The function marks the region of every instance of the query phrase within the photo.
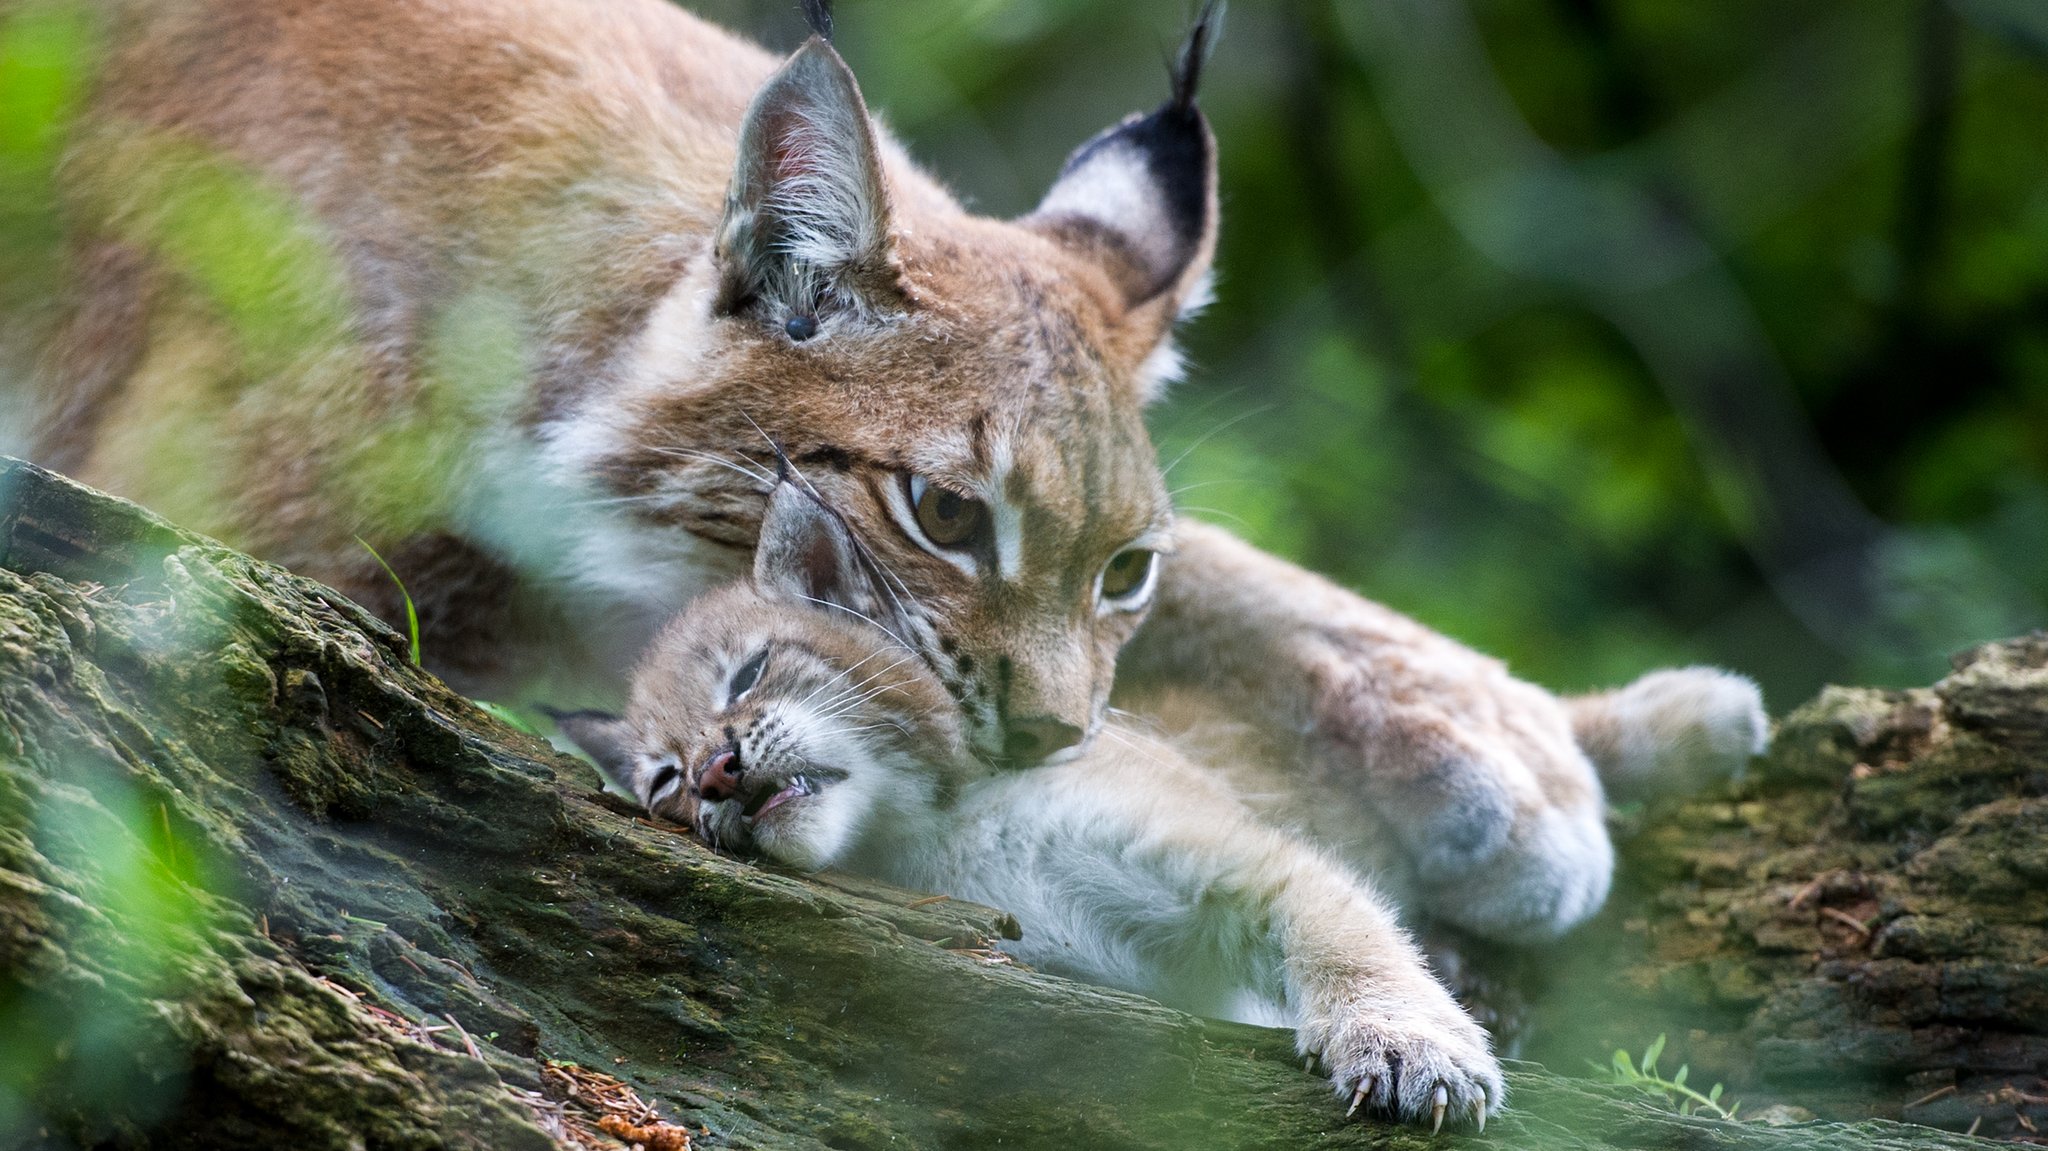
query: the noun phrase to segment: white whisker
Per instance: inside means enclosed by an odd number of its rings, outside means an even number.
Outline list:
[[[1247,410],[1219,424],[1192,442],[1161,470],[1162,477],[1168,475],[1193,452],[1211,439],[1239,423],[1271,410],[1275,405],[1265,404]]]
[[[678,458],[693,459],[718,465],[743,476],[754,482],[765,484],[772,488],[775,478],[763,470],[757,471],[738,462],[710,452],[684,447],[657,447],[650,449],[658,454]]]
[[[915,651],[912,645],[890,629],[871,617],[847,606],[829,601],[808,596],[799,597],[812,603],[846,612],[874,626],[906,650]]]
[[[1242,527],[1249,529],[1252,525],[1242,517],[1223,509],[1203,506],[1187,506],[1176,509],[1184,512],[1213,515],[1229,520]]]

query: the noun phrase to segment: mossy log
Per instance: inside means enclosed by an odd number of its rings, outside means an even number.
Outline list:
[[[1829,688],[1780,724],[1770,753],[1740,786],[1654,813],[1623,843],[1620,888],[1599,922],[1575,938],[1555,986],[1575,989],[1538,1012],[1531,1052],[1553,1058],[1671,1034],[1666,1068],[1684,1063],[1750,1097],[1836,1118],[1886,1117],[2028,1142],[2048,1142],[2048,632],[1959,654],[1954,673],[1930,689]],[[1564,1010],[1590,987],[1600,988],[1601,1012]]]
[[[656,1146],[826,1148],[1049,1147],[1943,1148],[1976,1144],[1957,1135],[1883,1122],[1778,1129],[1680,1116],[1624,1092],[1516,1065],[1511,1111],[1483,1134],[1439,1137],[1345,1120],[1324,1083],[1301,1069],[1286,1033],[1200,1021],[1143,1000],[1016,968],[989,949],[1016,926],[997,911],[849,881],[788,875],[719,856],[601,796],[588,769],[503,724],[408,663],[405,641],[337,594],[30,466],[0,462],[0,1145],[228,1148],[533,1148],[617,1144],[591,1130],[593,1097],[633,1090],[671,1124],[640,1140]],[[616,1090],[561,1061],[617,1077]]]

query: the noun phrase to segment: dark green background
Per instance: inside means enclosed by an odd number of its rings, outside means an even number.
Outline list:
[[[2042,624],[2048,592],[2048,5],[2035,0],[1672,3],[1666,0],[1353,0],[1240,3],[1231,6],[1202,96],[1221,143],[1224,225],[1216,303],[1185,331],[1193,371],[1153,421],[1183,505],[1509,660],[1521,673],[1562,689],[1613,682],[1660,663],[1713,660],[1756,674],[1780,710],[1828,680],[1926,683],[1954,647]],[[841,0],[837,37],[874,105],[924,162],[985,212],[1026,211],[1074,143],[1164,94],[1163,60],[1192,11],[1183,1],[989,0],[955,4]],[[793,4],[719,2],[695,7],[778,48],[802,35]]]

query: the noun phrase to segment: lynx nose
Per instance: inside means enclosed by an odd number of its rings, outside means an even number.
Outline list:
[[[1078,744],[1084,735],[1084,729],[1050,716],[1031,716],[1010,721],[1004,747],[1005,755],[1011,765],[1019,767],[1035,766],[1061,751]]]
[[[701,774],[698,791],[704,800],[712,802],[733,798],[738,795],[743,768],[738,765],[735,751],[729,748],[717,753],[707,762]]]

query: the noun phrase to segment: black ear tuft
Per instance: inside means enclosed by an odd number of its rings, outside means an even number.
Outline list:
[[[1213,138],[1195,99],[1196,86],[1221,20],[1221,3],[1206,3],[1170,68],[1171,98],[1150,114],[1131,116],[1075,149],[1039,206],[1024,222],[1068,248],[1095,259],[1122,289],[1129,307],[1152,305],[1148,312],[1168,323],[1183,310],[1201,303],[1217,229],[1216,170]]]
[[[815,35],[829,42],[833,37],[833,16],[831,0],[800,0],[800,6],[807,24]]]
[[[1225,9],[1224,0],[1206,0],[1169,69],[1172,91],[1171,106],[1184,112],[1193,111],[1202,68],[1220,33]]]

